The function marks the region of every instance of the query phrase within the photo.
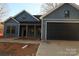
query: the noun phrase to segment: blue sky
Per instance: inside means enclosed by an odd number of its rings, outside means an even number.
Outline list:
[[[14,16],[19,13],[23,10],[25,10],[31,14],[35,15],[36,14],[40,14],[41,7],[42,3],[7,3],[7,7],[8,11],[7,17],[6,15],[2,20],[3,21],[12,16]],[[78,4],[79,6],[79,3],[75,3]]]
[[[12,16],[14,16],[19,13],[23,10],[25,10],[31,14],[35,15],[36,14],[40,14],[41,7],[41,3],[8,3],[7,5],[8,13],[6,17],[5,16],[4,20],[9,17]]]
[[[9,9],[11,14],[14,15],[18,13],[23,10],[25,10],[32,14],[39,14],[40,10],[40,5],[42,4],[32,3],[9,3],[8,6]]]

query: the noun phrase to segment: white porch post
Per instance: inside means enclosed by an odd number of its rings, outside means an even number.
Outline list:
[[[41,39],[42,41],[46,41],[47,39],[47,22],[44,20],[42,20],[41,25]]]
[[[34,36],[36,39],[36,25],[34,25]]]
[[[18,24],[18,37],[19,39],[20,29],[20,24]]]
[[[27,37],[28,32],[28,25],[26,25],[26,39],[28,36]]]
[[[45,20],[45,41],[47,41],[47,22]]]
[[[43,20],[42,18],[41,25],[41,40],[43,41],[44,40],[43,35],[44,35],[43,32]]]

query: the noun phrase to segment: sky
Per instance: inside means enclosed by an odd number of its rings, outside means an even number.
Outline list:
[[[10,14],[14,15],[15,13],[19,13],[20,11],[25,10],[32,14],[39,14],[40,10],[40,8],[41,4],[34,3],[36,4],[32,3],[10,3],[8,4],[7,4],[10,11],[11,11]]]
[[[25,10],[31,14],[34,15],[40,14],[41,10],[41,7],[42,3],[8,3],[6,4],[7,6],[8,11],[6,16],[2,18],[2,21],[4,21],[10,17],[12,17],[16,15],[22,11],[23,10]],[[79,3],[77,3],[78,4],[79,6]]]
[[[31,14],[33,15],[40,14],[41,6],[43,4],[39,3],[10,3],[6,4],[7,6],[8,11],[7,15],[2,19],[5,19],[1,21],[3,21],[12,16],[14,16],[24,10],[25,10]]]

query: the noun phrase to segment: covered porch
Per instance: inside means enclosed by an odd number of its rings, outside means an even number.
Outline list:
[[[41,37],[41,25],[39,24],[35,24],[29,23],[31,24],[26,24],[22,23],[24,24],[20,24],[19,33],[19,38],[23,38],[32,39],[40,39]]]

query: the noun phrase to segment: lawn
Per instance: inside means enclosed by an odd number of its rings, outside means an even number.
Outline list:
[[[32,43],[34,44],[30,43],[25,44],[23,43],[11,43],[5,42],[1,42],[0,45],[0,56],[35,56],[38,48],[39,46],[39,44],[36,44]]]

